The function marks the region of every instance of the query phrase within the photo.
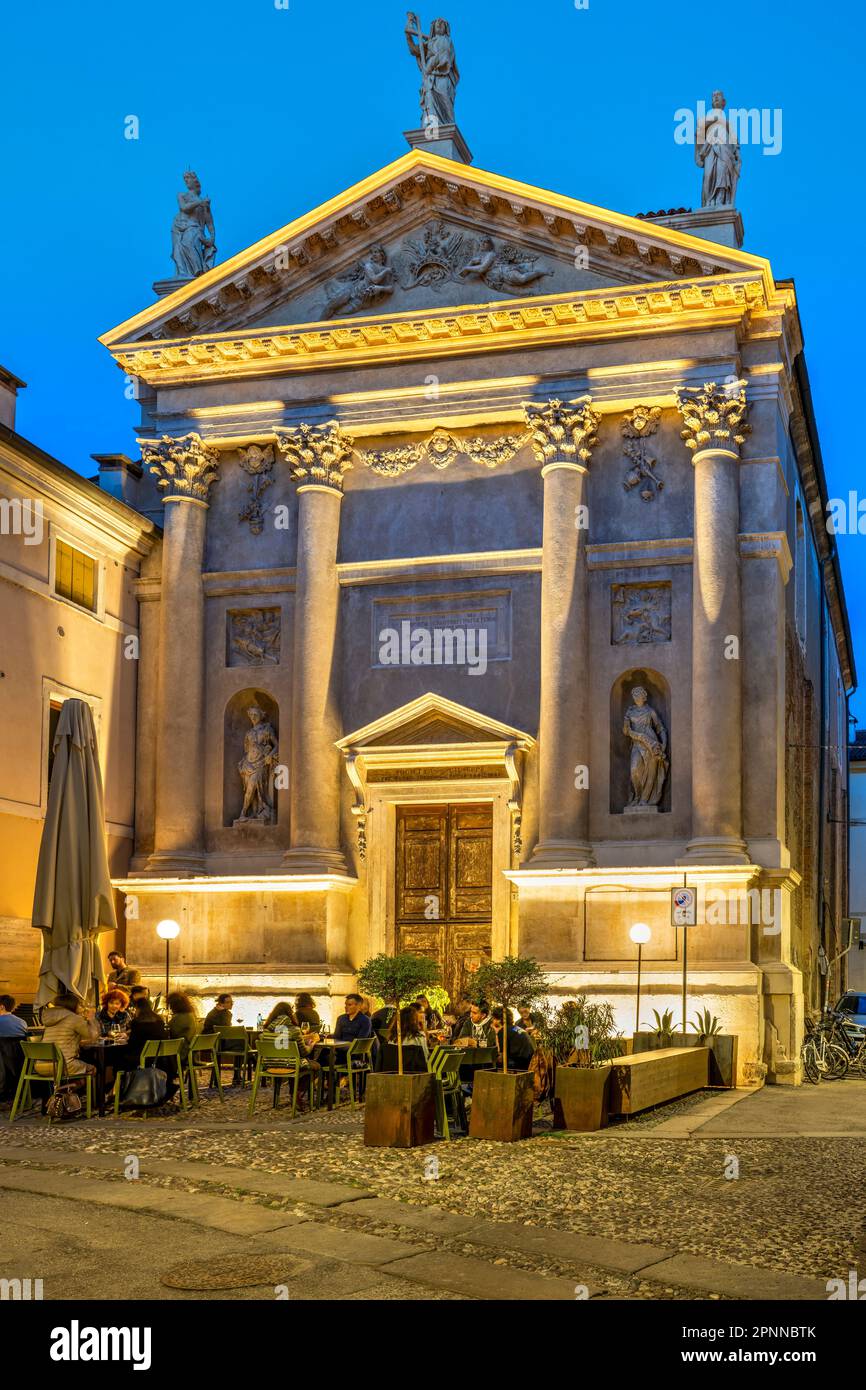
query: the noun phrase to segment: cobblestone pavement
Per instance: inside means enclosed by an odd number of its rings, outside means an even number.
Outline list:
[[[546,1106],[540,1110],[534,1140],[509,1146],[464,1139],[411,1151],[368,1149],[363,1145],[362,1112],[348,1107],[291,1119],[265,1104],[251,1123],[247,1117],[248,1092],[230,1092],[224,1105],[206,1098],[198,1110],[161,1119],[91,1121],[52,1127],[36,1117],[6,1128],[5,1144],[32,1151],[32,1161],[69,1154],[63,1172],[85,1173],[89,1155],[118,1155],[117,1172],[102,1172],[100,1181],[123,1182],[120,1159],[133,1154],[142,1162],[141,1182],[177,1192],[207,1191],[276,1210],[297,1210],[294,1200],[271,1193],[244,1193],[230,1180],[222,1187],[211,1168],[205,1181],[148,1170],[148,1160],[176,1160],[300,1179],[319,1178],[360,1188],[379,1197],[493,1221],[651,1245],[740,1267],[824,1280],[846,1275],[856,1265],[862,1232],[866,1149],[859,1134],[841,1132],[843,1122],[856,1130],[866,1116],[866,1082],[852,1078],[829,1087],[800,1089],[794,1101],[786,1097],[786,1124],[790,1127],[792,1106],[802,1112],[804,1131],[816,1127],[811,1112],[822,1105],[820,1128],[827,1128],[830,1104],[839,1133],[806,1134],[761,1132],[761,1116],[776,1113],[770,1089],[739,1098],[704,1092],[596,1134],[553,1134]],[[608,1297],[694,1297],[680,1289],[591,1269],[585,1277],[601,1279]],[[396,1224],[354,1215],[349,1209],[327,1212],[327,1220],[349,1230],[394,1236]],[[493,1262],[516,1269],[538,1269],[538,1259],[505,1250]],[[409,1231],[419,1250],[444,1248],[441,1237]],[[576,1277],[570,1262],[546,1259],[544,1271]],[[444,1246],[474,1256],[477,1249],[455,1237]]]

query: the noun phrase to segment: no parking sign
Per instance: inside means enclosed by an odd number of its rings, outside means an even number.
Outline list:
[[[671,920],[673,926],[687,926],[696,924],[696,890],[688,887],[679,887],[671,890]]]

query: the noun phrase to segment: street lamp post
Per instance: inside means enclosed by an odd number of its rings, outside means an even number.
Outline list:
[[[630,928],[629,935],[632,942],[636,944],[638,948],[635,1034],[639,1031],[640,1000],[642,952],[642,946],[651,940],[651,931],[649,926],[643,923],[636,923]]]
[[[165,941],[166,953],[165,980],[165,991],[166,1007],[170,983],[170,957],[171,941],[179,935],[181,926],[175,921],[168,918],[159,922],[156,928],[157,935]]]

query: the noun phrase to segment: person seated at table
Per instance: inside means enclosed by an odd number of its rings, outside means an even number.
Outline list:
[[[282,1030],[297,1027],[297,1021],[291,1005],[288,1001],[282,1001],[277,1003],[270,1012],[263,1025],[263,1032],[271,1032],[278,1028]]]
[[[170,1039],[183,1039],[181,1054],[185,1059],[191,1043],[202,1030],[202,1025],[193,1000],[182,992],[175,991],[168,994],[166,1003],[170,1013],[168,1029]]]
[[[436,1031],[442,1027],[443,1020],[442,1015],[431,1006],[429,999],[425,995],[421,995],[415,1001],[415,1006],[422,1013],[426,1029]]]
[[[455,1045],[466,1048],[490,1048],[497,1049],[498,1045],[495,1030],[493,1026],[487,1001],[482,999],[470,1005],[469,1013],[460,1026],[453,1039]]]
[[[143,1000],[150,1001],[150,992],[149,987],[141,985],[134,985],[128,991],[129,1000],[128,1007],[131,1014],[137,1003]]]
[[[526,1071],[535,1053],[535,1043],[526,1031],[515,1027],[513,1014],[511,1010],[504,1011],[502,1007],[492,1009],[491,1020],[496,1031],[500,1057],[502,1052],[503,1017],[507,1018],[507,1048],[506,1059],[509,1070]]]
[[[321,1029],[322,1021],[320,1016],[316,1009],[314,1000],[312,995],[306,992],[301,992],[296,997],[294,1013],[295,1019],[299,1026],[305,1023],[309,1025],[311,1031],[318,1033]]]
[[[400,1025],[401,1043],[404,1048],[418,1048],[422,1050],[425,1062],[429,1054],[428,1044],[423,1024],[423,1017],[421,1011],[413,1004],[401,1008],[399,1017]],[[397,1042],[397,1020],[395,1015],[388,1030],[388,1041],[396,1050]]]
[[[11,995],[3,994],[0,998],[0,1038],[26,1039],[27,1033],[27,1026],[23,1019],[15,1014],[16,1001]]]
[[[133,1010],[127,1043],[112,1050],[111,1063],[114,1072],[136,1070],[140,1065],[140,1056],[145,1042],[167,1040],[169,1036],[165,1023],[153,1008],[149,1000],[140,1000]],[[168,1087],[166,1099],[170,1099],[177,1090],[176,1073],[176,1063],[174,1057],[161,1057],[154,1064],[165,1072],[168,1078]]]
[[[103,1037],[110,1036],[114,1027],[122,1032],[127,1031],[130,1023],[129,1000],[125,991],[115,988],[110,988],[104,993],[101,1006],[96,1013],[96,1020],[100,1033]]]
[[[87,1072],[95,1073],[95,1066],[80,1059],[79,1052],[82,1043],[95,1043],[100,1036],[95,1017],[95,1009],[86,1007],[73,993],[63,992],[44,1008],[42,1015],[43,1036],[41,1041],[54,1044],[63,1056],[66,1074],[71,1077],[82,1076]],[[41,1075],[54,1075],[54,1066],[49,1062],[36,1062],[36,1071]]]
[[[356,993],[350,993],[345,998],[345,1012],[338,1017],[335,1027],[334,1036],[335,1041],[351,1041],[372,1037],[373,1031],[371,1016],[362,1011],[363,997]]]
[[[372,1013],[371,1018],[371,1022],[375,1033],[377,1033],[388,1030],[395,1016],[396,1011],[394,1006],[384,1005]]]
[[[124,987],[128,988],[138,984],[140,979],[140,972],[136,969],[129,967],[123,955],[116,950],[109,953],[107,958],[111,967],[107,982],[110,987]]]
[[[543,1015],[531,1010],[529,1006],[523,1005],[518,1007],[518,1017],[515,1025],[531,1035],[544,1023]]]
[[[206,1015],[202,1028],[203,1033],[211,1034],[224,1027],[231,1027],[232,1021],[233,997],[227,993],[222,993],[217,996],[215,1007]]]
[[[471,1005],[471,1000],[462,995],[451,1001],[443,1017],[443,1023],[451,1029],[451,1038],[456,1038],[464,1024],[469,1017]]]

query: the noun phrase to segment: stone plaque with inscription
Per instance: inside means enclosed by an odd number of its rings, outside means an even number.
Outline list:
[[[614,584],[611,588],[611,641],[613,645],[641,644],[666,642],[671,640],[671,585],[666,582],[645,584]]]
[[[511,660],[511,594],[509,590],[483,593],[379,599],[372,603],[371,663],[374,668],[398,665],[441,664],[462,666],[482,657],[485,662]]]

